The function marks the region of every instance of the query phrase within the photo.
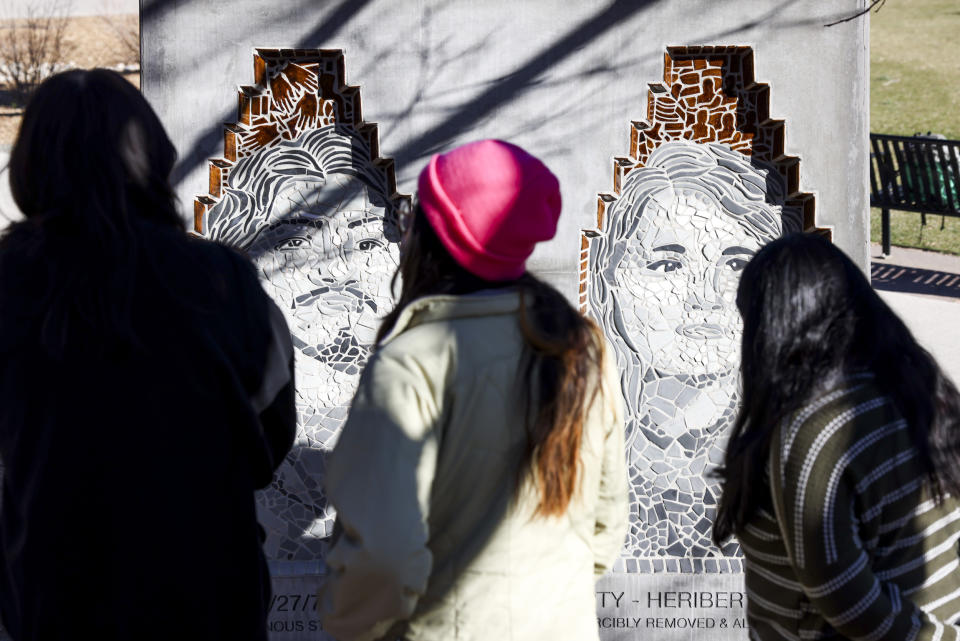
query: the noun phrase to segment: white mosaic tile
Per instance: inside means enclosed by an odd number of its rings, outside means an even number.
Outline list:
[[[325,452],[332,448],[343,423],[361,371],[373,345],[380,318],[393,306],[390,281],[398,263],[397,232],[383,174],[374,167],[364,141],[330,125],[240,159],[230,173],[223,198],[207,213],[208,236],[246,251],[258,267],[265,290],[284,312],[295,345],[298,427],[293,449],[279,469],[273,485],[258,494],[260,518],[268,532],[264,547],[268,558],[287,560],[320,559],[335,518],[322,489]]]
[[[602,229],[589,243],[586,310],[599,321],[611,343],[622,372],[621,384],[627,407],[627,457],[631,472],[632,521],[624,556],[626,569],[633,571],[740,571],[739,548],[734,541],[720,550],[710,542],[710,530],[720,489],[711,471],[722,459],[726,433],[734,418],[739,400],[738,375],[741,322],[735,303],[740,273],[753,254],[765,243],[800,225],[796,212],[781,207],[785,197],[782,181],[772,168],[721,145],[678,141],[665,143],[652,152],[645,166],[633,169],[625,177],[618,197],[605,213]],[[703,565],[704,559],[730,559],[727,563]]]

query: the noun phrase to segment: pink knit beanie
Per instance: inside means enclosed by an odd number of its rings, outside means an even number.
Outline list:
[[[420,204],[432,228],[453,258],[468,271],[486,280],[499,281],[516,279],[525,272],[525,262],[538,242],[554,237],[561,208],[561,198],[558,180],[542,162],[515,145],[500,140],[483,140],[460,146],[447,153],[434,155],[419,177],[418,194]]]

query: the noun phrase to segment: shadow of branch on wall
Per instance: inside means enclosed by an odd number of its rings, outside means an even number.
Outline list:
[[[222,153],[223,136],[223,123],[236,120],[236,107],[231,107],[209,125],[201,130],[188,150],[180,158],[171,175],[171,182],[174,186],[179,185],[189,173],[212,157]],[[372,0],[343,0],[336,9],[326,17],[309,33],[292,47],[296,48],[316,47],[329,41],[363,9]],[[157,6],[152,17],[146,13],[146,7],[141,14],[141,20],[144,24],[150,19],[157,19],[161,12],[171,4],[173,0],[153,0],[147,7]]]
[[[599,12],[592,18],[574,27],[552,45],[535,55],[511,73],[496,80],[478,96],[462,105],[437,125],[392,152],[399,161],[420,157],[437,151],[460,133],[481,121],[504,103],[519,100],[526,91],[537,84],[544,73],[584,47],[616,25],[628,20],[634,15],[648,9],[661,0],[616,0],[607,8]]]
[[[549,76],[549,72],[570,57],[583,52],[588,44],[615,28],[624,25],[663,0],[616,0],[570,29],[551,44],[516,66],[513,71],[495,79],[458,87],[458,91],[475,92],[475,96],[449,108],[443,107],[435,125],[397,147],[384,149],[401,166],[443,148],[463,133],[482,123],[503,107],[522,99],[527,92],[596,74],[614,74],[623,71],[623,60],[615,66],[604,60],[594,60],[589,69],[563,78]],[[426,7],[421,22],[420,47],[416,53],[419,59],[418,68],[411,73],[415,89],[405,103],[378,115],[380,119],[395,120],[409,117],[423,108],[438,109],[435,101],[443,96],[432,91],[433,82],[450,63],[483,50],[491,34],[474,36],[472,42],[464,43],[463,38],[433,42],[422,36],[431,29],[432,12],[442,12],[444,5]],[[236,120],[236,109],[231,106],[205,127],[198,127],[196,137],[182,156],[171,177],[173,184],[177,185],[209,159],[222,153],[223,123]],[[698,42],[719,43],[750,30],[763,27],[779,29],[819,24],[830,17],[816,15],[798,20],[784,18],[785,13],[801,0],[784,0],[774,8],[756,16],[744,16],[740,23],[731,28],[697,37]],[[311,31],[291,46],[301,48],[329,46],[349,23],[370,4],[371,0],[342,0],[333,11],[325,15]],[[160,19],[166,12],[189,0],[144,0],[141,16],[144,22]],[[368,59],[368,68],[391,55],[407,36],[402,36],[400,40],[379,46],[379,51]],[[626,65],[634,64],[651,55],[660,55],[659,47],[639,47],[650,51],[637,52]],[[300,13],[294,7],[275,17],[278,22]],[[351,75],[355,78],[369,77],[366,69],[353,69]],[[628,41],[642,43],[644,33],[639,33]],[[535,127],[545,123],[525,123]],[[427,98],[434,103],[427,108]]]
[[[661,0],[616,0],[592,17],[575,26],[551,45],[520,64],[513,72],[487,83],[487,88],[477,96],[452,109],[438,124],[396,149],[391,149],[391,154],[399,163],[419,158],[441,148],[460,133],[476,125],[506,103],[514,102],[540,83],[545,73],[617,25],[646,10]],[[196,168],[221,151],[223,123],[234,119],[235,109],[231,108],[200,133],[188,151],[182,156],[171,177],[172,184],[177,185]],[[332,13],[295,45],[299,48],[320,47],[328,43],[371,0],[344,0]],[[424,94],[419,91],[403,111],[410,114]],[[482,40],[457,54],[466,56],[477,46],[482,46]],[[421,57],[430,56],[433,52],[421,52]],[[161,5],[169,0],[154,0]]]

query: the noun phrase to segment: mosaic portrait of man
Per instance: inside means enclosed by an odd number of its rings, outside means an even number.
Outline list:
[[[332,448],[346,415],[358,378],[372,348],[379,320],[392,306],[390,281],[398,262],[396,216],[383,172],[372,164],[370,147],[350,129],[328,124],[238,160],[231,169],[220,200],[207,214],[207,237],[247,252],[259,271],[264,288],[284,312],[295,346],[298,422],[296,441],[271,486],[258,494],[258,517],[268,534],[264,547],[268,558],[284,560],[314,560],[322,558],[326,538],[332,531],[334,516],[323,493],[324,453]]]

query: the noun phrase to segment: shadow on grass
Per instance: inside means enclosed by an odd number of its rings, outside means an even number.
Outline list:
[[[20,92],[4,87],[0,87],[0,113],[0,117],[20,116],[23,112],[25,100],[23,96]]]
[[[871,282],[875,290],[930,295],[954,298],[960,298],[960,274],[889,264],[873,262],[871,266]]]

